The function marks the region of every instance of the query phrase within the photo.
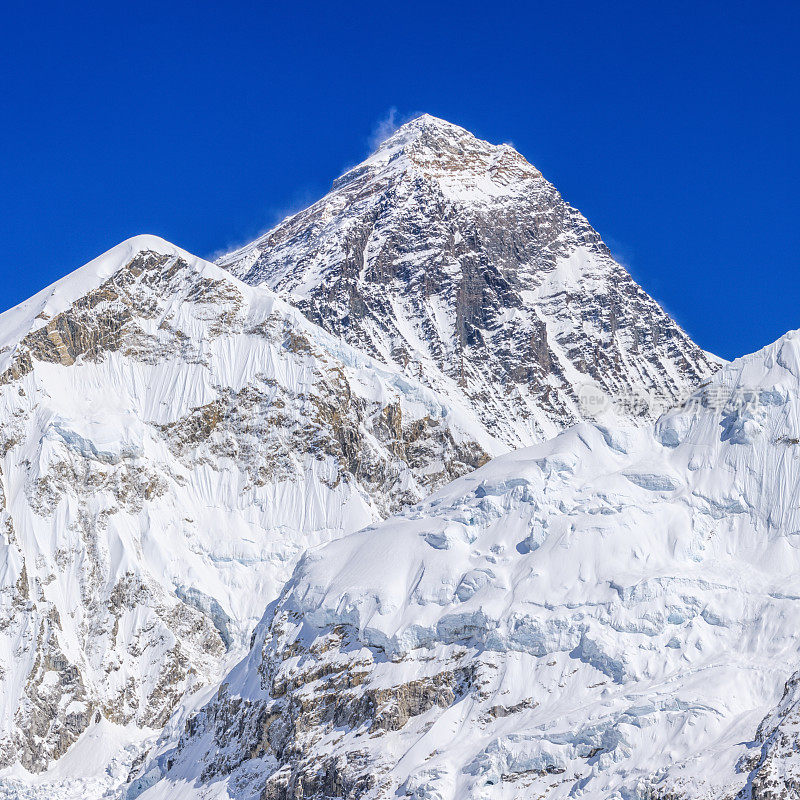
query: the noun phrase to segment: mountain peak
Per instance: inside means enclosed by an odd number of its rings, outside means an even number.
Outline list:
[[[18,305],[0,314],[0,347],[4,355],[0,356],[0,371],[5,368],[14,351],[13,343],[18,342],[27,334],[46,325],[49,320],[65,311],[74,303],[95,290],[131,263],[142,254],[152,254],[163,259],[179,260],[192,270],[204,274],[212,273],[216,277],[228,277],[219,268],[158,236],[150,234],[139,234],[122,241],[97,257],[51,284]]]
[[[680,400],[716,366],[613,259],[595,230],[525,158],[508,145],[493,145],[444,120],[425,114],[403,125],[366,160],[335,181],[331,193],[218,263],[250,285],[266,284],[336,336],[447,393],[455,401],[474,409],[493,436],[514,447],[537,442],[583,417],[574,387],[595,381],[610,395],[625,397],[637,386],[671,402]]]
[[[392,169],[412,167],[431,177],[484,174],[512,166],[520,176],[541,177],[540,173],[508,144],[495,145],[480,139],[465,128],[429,114],[422,114],[399,127],[394,133],[384,140],[370,158],[338,180],[335,185],[339,185],[349,177],[360,174],[365,167],[379,168],[384,165],[391,165]]]
[[[430,114],[424,113],[410,120],[399,127],[385,140],[383,144],[392,140],[400,139],[404,140],[417,138],[421,135],[433,133],[442,134],[454,137],[476,139],[474,135],[466,129],[448,121]]]

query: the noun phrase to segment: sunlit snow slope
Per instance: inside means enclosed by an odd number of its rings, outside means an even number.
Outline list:
[[[138,753],[160,740],[132,773],[134,794],[161,775],[190,708],[209,699],[213,685],[249,648],[251,632],[306,550],[363,528],[385,540],[379,522],[514,447],[541,441],[588,415],[578,396],[588,381],[622,400],[639,393],[667,403],[686,396],[718,367],[626,273],[582,216],[513,148],[483,143],[461,128],[426,115],[399,129],[372,157],[337,180],[330,195],[215,266],[153,236],[140,236],[123,243],[0,317],[0,798],[97,798],[124,782]],[[615,406],[602,419],[640,423],[654,417],[658,402],[644,410]],[[276,757],[301,769],[309,747],[285,744]],[[447,535],[431,534],[435,559]],[[401,573],[414,548],[392,560]],[[396,575],[374,574],[388,592]]]
[[[226,677],[216,698],[190,723],[171,759],[172,767],[141,798],[411,798],[429,800],[561,798],[705,800],[741,797],[759,800],[797,797],[800,752],[797,676],[784,686],[800,662],[800,333],[791,333],[764,350],[729,364],[687,402],[650,427],[614,429],[583,423],[544,444],[502,456],[392,519],[307,553],[259,627],[252,652]]]

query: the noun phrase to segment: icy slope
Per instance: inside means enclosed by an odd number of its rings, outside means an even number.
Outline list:
[[[397,130],[370,158],[338,179],[327,197],[285,221],[251,244],[218,261],[249,284],[268,284],[328,331],[402,369],[460,404],[465,404],[512,449],[538,442],[586,416],[578,404],[577,389],[588,381],[598,383],[608,394],[625,397],[646,391],[671,407],[717,367],[630,277],[581,214],[567,204],[541,173],[508,145],[493,146],[440,119],[424,115]]]
[[[799,769],[796,676],[783,688],[800,661],[800,334],[793,332],[764,350],[728,365],[686,403],[650,427],[610,429],[582,423],[549,442],[498,458],[388,521],[308,552],[258,628],[253,650],[225,679],[217,696],[189,723],[164,775],[142,798],[410,798],[436,800],[585,797],[622,800],[750,797],[762,800],[795,796]]]
[[[456,407],[447,406],[430,390],[331,337],[267,290],[242,284],[227,272],[157,238],[144,236],[129,240],[0,317],[0,763],[37,772],[47,767],[83,734],[134,741],[161,727],[185,692],[217,676],[227,660],[246,645],[251,630],[305,548],[362,527],[484,462],[496,443]]]

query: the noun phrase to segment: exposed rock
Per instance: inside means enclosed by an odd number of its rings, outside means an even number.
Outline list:
[[[4,705],[0,730],[0,767],[16,762],[38,772],[57,759],[96,721],[158,729],[187,693],[217,676],[227,652],[241,652],[258,617],[304,548],[371,523],[484,462],[491,438],[469,421],[461,422],[433,392],[327,336],[268,291],[244,286],[228,273],[150,236],[122,245],[0,319],[1,334],[0,379],[0,519],[5,569],[0,578],[0,685]]]
[[[424,115],[400,128],[367,160],[338,179],[328,195],[243,248],[221,258],[218,262],[248,283],[268,285],[302,309],[313,320],[332,333],[378,357],[399,365],[405,372],[473,410],[485,426],[511,448],[538,442],[588,415],[578,404],[577,388],[588,381],[621,399],[620,414],[648,421],[685,396],[719,365],[700,350],[614,259],[597,233],[539,172],[508,145],[493,146],[442,120]],[[647,392],[658,399],[651,407],[635,408],[631,396]]]

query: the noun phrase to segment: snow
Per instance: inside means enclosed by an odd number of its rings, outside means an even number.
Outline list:
[[[588,415],[576,404],[575,387],[598,378],[608,394],[625,398],[634,393],[650,396],[667,406],[681,399],[721,363],[698,348],[613,258],[589,223],[513,148],[479,140],[464,129],[426,114],[396,130],[370,157],[337,180],[329,194],[244,247],[220,258],[218,263],[248,283],[268,286],[308,313],[327,330],[419,379],[471,416],[507,450],[540,442]],[[643,421],[651,421],[661,412],[648,409]],[[636,416],[623,409],[618,415],[629,420]]]
[[[361,423],[365,441],[380,462],[394,465],[398,489],[418,498],[434,461],[415,472],[399,460],[366,428],[371,413],[396,402],[405,424],[429,417],[458,442],[478,441],[492,453],[502,448],[470,414],[394,367],[380,363],[320,329],[269,290],[243,284],[226,271],[154,236],[131,238],[0,317],[3,369],[19,362],[36,331],[65,313],[71,322],[62,330],[90,335],[101,314],[132,315],[138,350],[110,345],[98,354],[82,353],[69,365],[33,355],[30,369],[0,384],[2,436],[0,521],[14,528],[2,543],[3,655],[0,659],[0,743],[14,753],[19,730],[18,707],[49,717],[55,703],[60,720],[101,707],[132,720],[114,730],[121,758],[132,759],[160,677],[178,657],[178,673],[169,689],[177,699],[218,677],[231,659],[243,654],[251,630],[305,549],[377,521],[383,513],[379,491],[372,494],[333,457],[315,449],[316,401],[328,381],[350,395],[368,419],[346,418],[339,423],[354,431]],[[178,425],[233,393],[263,395],[262,405],[236,423],[224,416],[222,432],[181,450]],[[79,759],[56,760],[63,773],[43,772],[41,792],[73,792],[62,780],[89,778]],[[128,266],[142,254],[161,265],[135,277]],[[46,650],[67,665],[35,675]],[[230,652],[220,657],[208,651],[215,629]],[[116,611],[113,598],[131,584],[129,603]],[[279,424],[271,428],[264,415],[283,404]],[[289,333],[308,342],[295,351],[286,344]],[[104,777],[85,786],[88,797],[106,785]],[[265,478],[250,472],[262,464],[277,470]],[[67,667],[75,670],[80,682],[64,684]],[[307,432],[292,445],[292,425]],[[30,693],[48,710],[37,711]],[[87,312],[80,303],[94,297]]]
[[[420,798],[523,798],[549,789],[547,797],[630,798],[678,787],[690,798],[732,797],[748,780],[736,763],[753,750],[756,727],[780,699],[786,678],[797,669],[800,584],[800,451],[794,443],[800,438],[800,332],[792,332],[760,352],[729,364],[685,406],[668,412],[655,426],[612,431],[584,422],[546,443],[499,457],[396,517],[305,553],[276,605],[267,611],[254,651],[227,679],[229,694],[257,700],[265,691],[251,681],[256,671],[277,675],[339,657],[314,644],[344,625],[374,657],[362,687],[396,687],[460,663],[478,664],[483,678],[481,689],[371,741],[345,728],[335,740],[325,736],[324,722],[310,752],[319,763],[358,747],[372,754],[371,770],[387,779],[385,792]],[[191,763],[179,763],[143,800],[165,797],[193,798]],[[524,707],[487,722],[487,709],[524,702]],[[728,435],[742,420],[759,422],[745,437]],[[307,653],[299,660],[280,655],[293,641]],[[736,403],[742,392],[758,400],[743,410]],[[245,787],[250,776],[246,762],[237,777]],[[203,755],[212,764],[216,750]]]
[[[55,797],[59,800],[85,800],[90,797],[97,798],[111,798],[119,795],[127,780],[130,764],[144,744],[156,734],[155,730],[142,729],[133,725],[121,726],[102,720],[98,723],[93,723],[76,744],[47,771],[36,774],[30,773],[19,767],[4,770],[0,775],[0,799],[5,800],[48,800]]]
[[[251,744],[224,730],[215,741],[202,725],[232,698],[250,701],[232,715],[234,730],[269,697],[265,669],[285,678],[318,659],[339,669],[353,657],[371,665],[364,686],[385,691],[471,663],[487,675],[483,690],[434,705],[365,747],[401,794],[418,798],[529,797],[537,780],[566,782],[585,763],[592,767],[579,789],[603,798],[663,772],[665,752],[676,765],[662,776],[702,784],[709,759],[721,759],[715,787],[736,784],[731,760],[772,704],[795,656],[797,536],[796,412],[798,362],[795,337],[731,366],[713,383],[728,393],[755,390],[755,401],[711,410],[701,403],[669,414],[654,427],[637,428],[615,410],[542,443],[583,414],[576,397],[599,346],[613,349],[616,367],[600,375],[603,391],[647,388],[674,400],[717,367],[612,260],[593,229],[511,146],[483,143],[458,127],[424,114],[389,139],[366,161],[339,179],[329,195],[248,246],[213,265],[153,235],[129,239],[0,317],[0,727],[0,798],[237,798],[258,797],[279,756],[266,751],[208,782],[218,758],[252,753]],[[494,314],[471,327],[487,346],[463,348],[463,294],[479,263],[494,270],[485,301]],[[449,474],[461,446],[497,458],[384,523],[387,510],[426,496],[428,480]],[[381,414],[396,408],[400,424],[434,432],[412,461],[378,431]],[[355,288],[380,308],[356,330],[337,281],[345,265],[357,276]],[[648,340],[603,315],[620,297],[666,344]],[[364,742],[342,725],[311,743],[320,760]],[[353,651],[303,647],[342,626],[354,632]],[[334,306],[314,308],[319,292],[332,287]],[[350,263],[365,220],[371,220],[363,251]],[[496,264],[513,251],[514,271]],[[145,760],[128,787],[131,763]],[[346,452],[355,433],[363,449]]]
[[[13,346],[31,331],[44,326],[49,319],[65,310],[78,299],[101,284],[119,270],[120,266],[129,262],[139,252],[150,251],[172,255],[183,259],[195,268],[202,263],[200,259],[157,236],[142,234],[127,239],[95,259],[60,279],[17,306],[0,314],[0,346]],[[0,368],[5,369],[8,362],[8,357]]]

